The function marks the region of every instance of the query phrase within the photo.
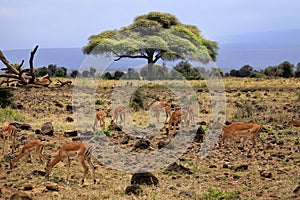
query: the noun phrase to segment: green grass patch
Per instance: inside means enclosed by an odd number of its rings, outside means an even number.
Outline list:
[[[12,121],[17,121],[24,122],[25,120],[25,115],[22,114],[17,111],[14,110],[9,107],[5,107],[7,108],[0,108],[0,119],[1,123]]]
[[[235,200],[240,199],[238,192],[234,191],[221,191],[213,187],[208,189],[208,192],[198,195],[196,195],[196,199],[199,200]]]

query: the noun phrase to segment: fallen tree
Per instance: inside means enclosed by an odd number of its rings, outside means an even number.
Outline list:
[[[22,60],[22,62],[16,66],[15,66],[10,63],[9,62],[4,55],[0,49],[0,59],[2,62],[6,67],[1,69],[7,72],[3,74],[0,74],[0,77],[6,78],[7,79],[2,81],[1,80],[0,85],[6,83],[8,87],[11,83],[15,83],[16,86],[21,86],[19,87],[26,86],[41,86],[48,87],[49,85],[52,81],[49,75],[48,74],[42,77],[36,77],[36,76],[33,63],[34,56],[38,48],[38,44],[30,54],[29,65],[29,69],[25,69],[23,68],[24,60]]]

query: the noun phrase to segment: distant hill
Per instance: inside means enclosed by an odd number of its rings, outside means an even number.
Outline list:
[[[286,60],[296,65],[300,60],[300,30],[286,30],[284,31],[275,31],[259,33],[251,33],[226,37],[219,39],[219,45],[220,47],[216,64],[219,67],[225,72],[231,69],[238,69],[247,64],[251,65],[256,69],[260,69],[272,65],[277,65]],[[36,67],[48,66],[50,64],[55,64],[59,67],[64,66],[70,70],[79,69],[87,56],[82,53],[81,48],[55,48],[47,49],[39,48],[36,54],[34,61]],[[25,62],[25,67],[28,67],[29,56],[32,49],[23,49],[19,50],[8,50],[3,52],[4,54],[11,63],[20,63],[24,58]],[[110,65],[110,70],[121,70],[125,71],[130,67],[140,66],[140,65],[145,64],[145,60],[138,60],[126,59],[115,62]],[[1,68],[3,65],[1,62]]]

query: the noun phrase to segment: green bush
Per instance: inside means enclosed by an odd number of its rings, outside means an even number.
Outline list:
[[[97,99],[95,102],[96,105],[104,105],[104,101],[100,99]]]
[[[0,107],[3,108],[10,106],[12,106],[14,103],[13,99],[13,95],[11,91],[7,89],[4,89],[0,88]]]

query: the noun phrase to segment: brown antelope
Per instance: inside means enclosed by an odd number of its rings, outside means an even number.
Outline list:
[[[126,111],[127,111],[125,106],[119,105],[121,106],[117,106],[113,112],[113,117],[112,115],[111,123],[116,122],[114,123],[118,123],[118,119],[120,118],[120,124],[123,120],[124,123],[126,115]]]
[[[17,130],[17,128],[13,125],[7,125],[9,126],[4,126],[1,131],[0,134],[2,137],[3,142],[2,143],[3,145],[2,146],[3,150],[2,148],[2,154],[6,153],[5,152],[5,143],[6,137],[8,137],[12,144],[11,149],[12,147],[12,153],[14,153],[15,147],[15,141]]]
[[[34,149],[39,158],[39,162],[42,163],[46,160],[46,158],[43,154],[43,150],[45,145],[44,142],[43,142],[39,140],[33,140],[31,141],[30,141],[22,147],[22,148],[20,152],[17,156],[12,162],[12,166],[14,167],[14,166],[22,157],[26,156],[30,157],[29,158],[31,162],[31,154]]]
[[[85,144],[80,141],[75,141],[73,142],[64,144],[61,148],[56,156],[50,163],[46,168],[46,172],[45,177],[49,177],[50,172],[55,165],[62,160],[65,161],[67,169],[67,183],[69,182],[69,178],[70,158],[73,157],[77,157],[78,162],[79,161],[83,168],[83,176],[81,182],[82,185],[89,169],[85,162],[86,161],[87,161],[93,173],[94,184],[96,183],[95,174],[95,167],[91,161],[92,147],[89,147]]]
[[[216,122],[216,126],[220,126],[222,127],[223,133],[222,137],[219,142],[220,148],[221,146],[221,145],[227,137],[233,138],[234,145],[236,145],[236,142],[239,137],[242,137],[243,139],[242,144],[244,145],[245,140],[250,136],[252,143],[252,145],[248,152],[249,154],[254,147],[255,147],[256,143],[256,139],[257,137],[263,146],[264,146],[263,141],[260,137],[259,134],[260,129],[261,130],[262,126],[257,124],[251,123],[235,122],[231,124],[226,126],[226,125],[219,123],[221,122]]]
[[[187,125],[189,124],[188,118],[188,114],[187,111],[186,111],[182,109],[178,109],[180,110],[176,110],[172,113],[167,125],[162,129],[166,129],[167,136],[169,133],[169,131],[173,125],[173,127],[174,132],[176,131],[176,127],[178,124],[178,123],[182,122]]]
[[[194,120],[194,114],[196,109],[194,105],[189,105],[191,106],[188,106],[187,110],[188,114],[188,118],[189,122],[193,122]]]
[[[287,126],[296,125],[296,126],[300,126],[300,121],[293,119],[292,120],[288,122]]]
[[[107,115],[105,111],[101,110],[99,110],[96,114],[96,116],[94,122],[93,130],[95,131],[96,130],[96,126],[99,121],[99,124],[100,128],[104,130],[105,128],[105,118]]]
[[[159,121],[159,117],[161,112],[165,112],[166,114],[166,118],[165,122],[167,121],[169,116],[171,116],[171,104],[169,103],[164,102],[160,102],[157,104],[153,105],[154,103],[155,102],[151,102],[150,101],[149,106],[152,110],[154,113],[158,123]]]

